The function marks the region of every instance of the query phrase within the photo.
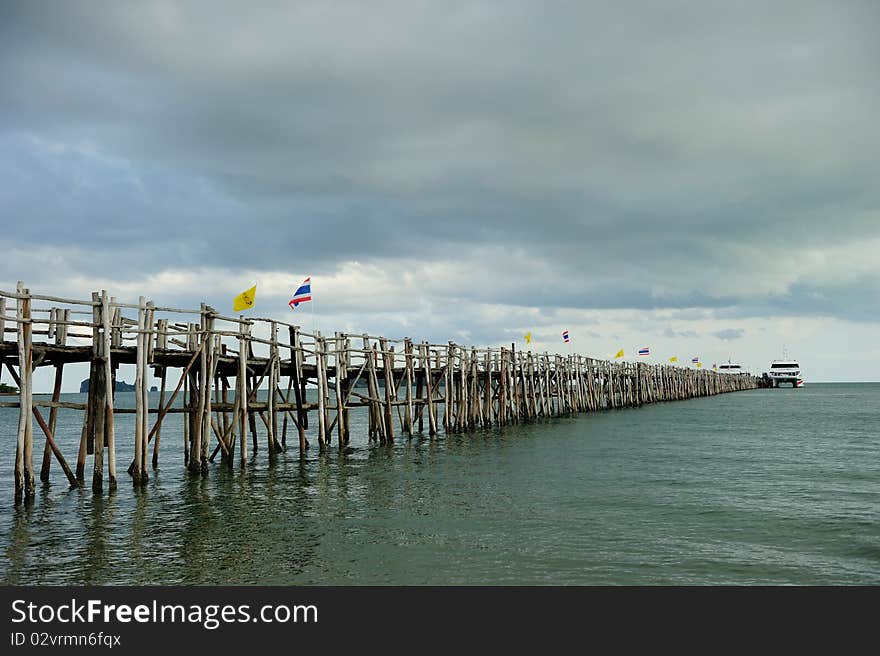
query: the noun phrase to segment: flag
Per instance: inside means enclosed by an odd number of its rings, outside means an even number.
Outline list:
[[[622,349],[620,349],[614,357],[616,359],[624,357],[624,350]]]
[[[238,295],[234,299],[233,306],[235,312],[239,312],[253,308],[255,300],[256,290],[256,283],[254,286]]]
[[[669,358],[669,362],[674,363],[678,361],[678,360],[677,356],[673,356]]]
[[[564,342],[566,343],[570,343],[570,339],[569,332],[570,331],[566,330],[562,332],[562,337]]]
[[[718,364],[714,363],[713,362],[712,369],[717,371],[717,365]]]
[[[639,348],[638,355],[641,356],[646,356],[650,355],[650,351],[648,347],[644,347],[640,349]]]
[[[527,344],[530,344],[531,342],[532,335],[531,332],[527,332],[524,336],[524,338]]]
[[[697,364],[699,363],[699,357],[696,357],[692,358],[692,363]]]
[[[293,297],[288,304],[291,309],[295,309],[299,303],[307,302],[312,300],[311,298],[310,275],[303,282],[295,291]]]
[[[697,368],[701,368],[702,367],[702,363],[698,362],[697,361],[696,366]]]

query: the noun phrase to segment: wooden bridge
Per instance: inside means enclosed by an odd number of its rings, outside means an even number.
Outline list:
[[[0,381],[4,368],[19,389],[18,401],[0,401],[0,407],[19,408],[14,480],[16,499],[35,495],[34,419],[45,437],[40,479],[47,481],[54,456],[71,486],[84,485],[88,455],[92,456],[92,489],[99,494],[104,488],[106,458],[108,488],[117,486],[115,413],[135,413],[134,460],[127,469],[135,485],[148,481],[149,450],[152,443],[152,466],[157,468],[163,424],[182,413],[184,466],[203,475],[218,455],[231,468],[237,458],[243,468],[263,438],[270,463],[286,446],[289,431],[303,453],[314,439],[322,451],[335,444],[344,449],[350,438],[350,411],[367,411],[369,439],[383,444],[427,430],[429,435],[516,423],[536,418],[678,400],[755,388],[756,378],[672,366],[612,362],[576,355],[537,353],[510,348],[480,348],[338,333],[327,337],[275,319],[224,316],[203,303],[199,309],[160,307],[142,297],[137,304],[120,303],[104,291],[92,293],[90,300],[73,300],[32,293],[19,282],[15,293],[0,291]],[[81,438],[74,468],[68,464],[53,436],[60,408],[83,410]],[[64,365],[89,363],[88,401],[78,404],[60,401]],[[114,393],[118,365],[135,365],[135,408],[114,408]],[[51,401],[33,398],[32,375],[37,367],[54,367],[54,385]],[[157,405],[151,408],[147,385],[149,368],[161,383]],[[181,372],[176,383],[170,384],[168,370]],[[307,388],[317,400],[307,402]]]

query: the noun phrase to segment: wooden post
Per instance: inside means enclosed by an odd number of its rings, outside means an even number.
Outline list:
[[[145,298],[139,298],[139,323],[141,319],[140,314],[143,313],[143,332],[139,350],[137,354],[137,365],[140,375],[140,384],[136,373],[135,393],[142,411],[136,418],[140,423],[141,440],[140,445],[141,452],[140,457],[140,483],[145,484],[149,477],[147,469],[148,451],[148,430],[149,408],[148,385],[148,364],[152,358],[152,318],[154,314],[154,306],[153,302],[147,302]]]
[[[101,295],[101,313],[103,326],[102,339],[102,357],[104,368],[105,386],[105,404],[103,410],[105,414],[105,434],[108,453],[109,487],[110,492],[116,489],[117,485],[114,416],[114,395],[111,356],[111,308],[106,291],[102,290]]]
[[[122,345],[122,330],[123,324],[122,319],[121,308],[117,307],[112,307],[116,305],[116,297],[110,296],[110,304],[113,309],[111,317],[111,348],[120,348]]]
[[[388,443],[393,443],[394,439],[393,414],[394,387],[393,374],[394,361],[393,346],[389,348],[385,339],[380,339],[380,349],[382,352],[383,363],[385,408],[384,409],[385,436]]]
[[[28,290],[24,288],[23,283],[19,281],[17,285],[17,313],[18,355],[20,383],[19,388],[19,420],[15,466],[15,497],[18,501],[22,495],[27,499],[35,496],[35,481],[32,448],[33,433],[32,424],[32,391],[31,387],[32,371],[32,339],[31,306]]]
[[[304,418],[306,413],[303,407],[303,396],[301,391],[302,377],[302,350],[299,333],[299,329],[295,327],[290,327],[289,330],[291,349],[291,360],[292,372],[294,377],[293,388],[296,400],[297,410],[297,426],[299,438],[299,445],[300,453],[303,454],[307,448],[308,444],[305,433],[305,422]]]
[[[484,360],[484,365],[485,369],[484,376],[484,388],[483,392],[484,396],[483,403],[484,410],[483,415],[483,426],[486,428],[491,427],[493,420],[492,385],[494,359],[492,356],[491,349],[487,348]]]
[[[335,387],[337,418],[337,426],[338,446],[341,450],[346,442],[345,400],[346,390],[345,380],[347,382],[347,355],[345,341],[341,333],[335,332]]]
[[[368,335],[362,335],[364,356],[367,360],[366,368],[368,388],[368,396],[370,397],[369,408],[371,424],[374,428],[373,435],[378,432],[380,439],[380,443],[384,443],[385,437],[382,414],[379,409],[378,398],[378,381],[376,373],[376,366],[377,354],[375,348],[371,345]]]
[[[213,385],[216,362],[216,355],[214,349],[215,342],[213,333],[214,319],[213,309],[203,303],[201,308],[202,314],[202,330],[204,375],[200,371],[201,394],[200,404],[201,408],[200,463],[200,473],[204,475],[208,473],[208,460],[212,431],[212,412]]]
[[[499,408],[498,425],[504,425],[507,421],[507,373],[506,360],[507,356],[506,349],[502,347],[500,350],[500,385]]]
[[[429,435],[433,436],[437,434],[437,422],[433,400],[434,393],[433,390],[433,374],[430,362],[430,352],[428,343],[426,342],[419,348],[423,355],[423,368],[425,380],[425,396],[429,421]]]
[[[325,439],[328,447],[332,441],[330,417],[329,374],[329,349],[326,337],[322,337],[321,364],[323,371],[323,385],[322,392],[324,400],[324,413]]]
[[[512,381],[513,397],[513,404],[516,409],[514,417],[514,421],[518,422],[522,415],[522,409],[519,385],[519,358],[521,357],[521,353],[517,353],[515,347],[515,343],[511,343],[511,358],[512,362],[511,371],[513,382]]]
[[[146,348],[144,343],[147,338],[146,331],[146,297],[140,296],[138,302],[138,317],[136,347],[135,407],[135,441],[134,468],[132,474],[134,484],[139,485],[145,483],[146,468],[144,463],[145,451],[144,444],[147,438],[144,429],[144,418],[149,409],[144,406],[144,396],[142,390],[146,383]]]
[[[527,381],[528,379],[529,396],[528,409],[530,418],[533,418],[538,415],[537,402],[536,377],[533,352],[529,352],[527,359],[528,370]]]
[[[269,370],[268,377],[269,381],[268,398],[268,409],[269,417],[267,431],[267,450],[270,464],[275,462],[277,450],[276,445],[277,423],[276,394],[278,378],[278,366],[277,322],[270,322],[270,339]]]
[[[239,433],[240,463],[243,468],[247,462],[248,403],[247,363],[249,348],[249,323],[243,320],[239,325],[239,348],[238,369],[235,394],[239,409],[238,421]]]
[[[449,341],[446,351],[446,363],[443,371],[444,379],[444,388],[443,392],[444,406],[444,414],[443,421],[444,431],[448,433],[451,429],[452,413],[452,402],[454,383],[452,380],[453,358],[452,353],[453,348],[453,343]]]
[[[101,295],[95,293],[92,300],[96,303],[93,307],[93,337],[92,360],[96,368],[95,389],[90,388],[89,393],[92,400],[92,406],[95,414],[94,429],[94,440],[93,475],[92,488],[94,493],[99,494],[103,492],[103,472],[106,423],[106,404],[107,386],[106,375],[107,371],[103,363],[103,345],[102,338],[103,316],[103,306]],[[112,387],[112,375],[110,383]]]
[[[193,473],[201,473],[201,447],[203,426],[204,402],[204,390],[207,380],[207,357],[204,346],[200,341],[205,338],[200,335],[199,370],[191,379],[191,399],[194,407],[189,410],[192,417],[190,433],[190,445],[189,470]],[[202,322],[199,329],[204,328],[204,307],[202,307]]]
[[[471,425],[471,393],[470,376],[472,365],[472,361],[470,355],[470,351],[464,347],[459,347],[458,353],[459,367],[459,391],[456,397],[458,401],[459,409],[456,418],[459,430],[467,430]]]
[[[410,338],[406,337],[404,342],[405,364],[405,380],[406,384],[405,399],[406,403],[404,413],[404,432],[411,438],[413,431],[413,404],[412,393],[413,371],[413,358],[412,354],[413,346]]]
[[[473,428],[478,424],[483,425],[483,409],[481,399],[479,395],[478,375],[479,371],[478,357],[476,348],[472,346],[470,359],[471,365],[471,377],[470,386],[471,392],[470,396],[471,402],[470,423],[470,427]]]
[[[423,390],[425,379],[424,374],[414,368],[414,375],[416,379],[416,385],[415,398],[420,400],[417,404],[417,430],[421,433],[423,430],[423,418],[425,407],[423,399]],[[422,357],[421,344],[419,347],[419,363],[423,362]]]
[[[325,451],[327,442],[324,388],[324,377],[326,373],[323,368],[323,363],[324,341],[319,331],[315,331],[315,338],[316,368],[316,380],[318,391],[318,436],[319,448],[321,452]]]

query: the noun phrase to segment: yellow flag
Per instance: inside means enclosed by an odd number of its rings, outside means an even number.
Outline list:
[[[530,344],[531,342],[532,335],[531,332],[529,332],[525,334],[524,338],[527,344]]]
[[[702,366],[703,366],[701,362],[697,362],[696,365],[697,368],[702,368]]]
[[[669,358],[669,362],[671,362],[673,363],[678,361],[677,355]]]
[[[624,350],[622,349],[617,352],[617,353],[614,357],[616,359],[624,357]]]
[[[254,286],[238,295],[234,299],[233,307],[235,312],[239,312],[253,308],[255,300],[256,290],[256,283]]]

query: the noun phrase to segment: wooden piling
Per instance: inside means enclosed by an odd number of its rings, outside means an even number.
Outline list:
[[[270,322],[270,338],[269,367],[268,379],[269,379],[267,400],[269,417],[267,425],[267,450],[269,462],[274,463],[276,459],[277,450],[276,443],[276,436],[278,427],[276,402],[277,398],[276,394],[279,377],[279,359],[277,339],[277,322]]]
[[[293,382],[293,388],[296,401],[297,417],[297,427],[299,439],[299,445],[300,453],[304,454],[308,445],[305,432],[306,423],[305,419],[306,413],[303,408],[304,400],[304,395],[301,389],[303,383],[302,366],[302,351],[300,343],[299,329],[295,327],[289,328],[292,369],[291,373],[294,377]]]
[[[134,467],[132,474],[134,484],[139,485],[146,483],[147,477],[145,462],[146,449],[145,445],[147,438],[144,428],[146,414],[148,409],[144,404],[145,396],[143,390],[146,384],[146,349],[145,342],[148,341],[146,318],[146,297],[140,296],[138,302],[138,316],[136,342],[135,406],[136,410],[135,424]]]
[[[336,420],[336,424],[338,439],[338,446],[341,450],[346,442],[345,400],[346,394],[345,384],[347,379],[347,366],[346,361],[347,355],[345,345],[345,341],[341,333],[336,332],[334,341],[335,345],[335,370]]]
[[[661,365],[600,361],[574,354],[564,356],[517,351],[515,344],[499,349],[480,349],[454,344],[439,345],[403,339],[402,354],[390,339],[363,335],[363,350],[352,350],[347,335],[337,332],[331,340],[318,333],[304,348],[298,328],[274,319],[224,318],[203,303],[199,310],[160,308],[140,297],[138,305],[119,303],[105,291],[93,293],[91,302],[32,295],[21,283],[14,294],[0,291],[0,335],[15,332],[17,344],[0,343],[0,360],[21,389],[16,405],[0,400],[0,405],[19,407],[14,479],[17,499],[33,496],[33,420],[46,435],[40,479],[49,480],[53,454],[71,483],[83,481],[87,455],[94,454],[93,491],[101,492],[106,458],[111,490],[116,484],[114,413],[135,413],[135,456],[129,469],[136,484],[145,482],[148,445],[154,437],[153,468],[157,467],[163,420],[167,412],[183,414],[184,467],[204,474],[218,451],[231,467],[237,440],[242,465],[247,464],[247,429],[253,438],[253,454],[257,454],[257,417],[266,427],[270,462],[285,447],[288,421],[297,426],[301,454],[306,450],[309,411],[318,411],[318,440],[325,450],[335,431],[340,449],[350,441],[349,411],[363,409],[368,415],[370,438],[389,445],[395,440],[395,420],[407,436],[422,428],[427,413],[430,436],[436,435],[439,420],[450,433],[541,418],[719,394],[756,387],[755,378]],[[59,408],[76,408],[84,410],[75,474],[69,468],[54,438]],[[61,402],[64,363],[89,362],[89,394],[85,404]],[[135,409],[114,408],[115,371],[119,363],[136,365]],[[33,399],[32,372],[39,366],[55,367],[51,401]],[[91,316],[91,320],[71,321],[70,309],[30,307],[33,299],[80,305],[77,315]],[[199,315],[199,323],[154,320],[157,311]],[[148,371],[161,380],[158,408],[149,408]],[[166,399],[168,368],[183,370],[173,394]],[[311,378],[317,385],[316,404],[306,403],[305,384]],[[269,329],[268,339],[251,335],[251,326],[258,322]],[[238,339],[238,357],[229,357],[224,339]],[[254,357],[254,344],[268,344],[269,357]],[[67,344],[67,336],[91,339],[91,346]],[[16,317],[4,314],[9,298],[16,299]],[[266,403],[256,398],[264,379],[269,392]],[[68,335],[68,325],[91,328],[91,336],[81,331]],[[287,344],[278,339],[280,325],[289,327]],[[123,308],[138,310],[137,321],[123,315]],[[366,395],[355,389],[362,375],[367,384]],[[229,404],[230,379],[236,378],[233,404]],[[183,390],[184,407],[173,407],[179,391]],[[158,414],[152,430],[147,431],[150,413]],[[37,406],[50,407],[48,423]],[[45,335],[46,342],[34,344],[34,335]],[[289,350],[290,360],[281,360],[281,349]],[[287,375],[286,394],[280,381]],[[229,321],[235,330],[222,328]],[[284,425],[279,432],[279,411]],[[16,328],[5,328],[14,319]]]
[[[33,497],[35,492],[35,482],[33,478],[33,463],[27,464],[28,435],[32,433],[32,422],[31,415],[32,394],[30,389],[32,348],[31,343],[31,324],[30,301],[22,282],[18,282],[16,289],[17,300],[16,309],[19,373],[19,419],[14,473],[15,493],[16,500]]]
[[[242,468],[247,464],[247,437],[249,420],[248,419],[248,388],[247,357],[249,350],[249,333],[250,327],[249,323],[242,321],[239,325],[239,344],[238,371],[236,381],[235,395],[239,410],[238,418],[240,461]]]
[[[384,409],[385,438],[387,443],[393,443],[394,439],[393,414],[393,402],[395,398],[393,374],[394,362],[393,346],[389,348],[387,341],[384,339],[380,339],[379,343],[383,361],[384,395],[385,402]]]
[[[319,451],[324,452],[327,446],[326,421],[324,387],[325,389],[325,377],[326,373],[323,367],[323,363],[324,341],[319,331],[315,331],[316,380],[318,395],[318,433]]]
[[[200,473],[204,475],[208,473],[208,455],[210,451],[211,438],[213,426],[212,422],[213,388],[216,366],[215,341],[213,333],[214,325],[214,314],[213,309],[202,303],[202,316],[204,371],[204,377],[200,377],[202,388],[202,401],[201,432]],[[146,386],[143,391],[146,397]]]
[[[106,291],[101,291],[102,349],[101,355],[104,368],[105,387],[104,420],[104,428],[108,460],[109,488],[111,492],[116,489],[117,483],[114,414],[114,378],[112,374],[111,349],[111,308]]]
[[[425,402],[427,406],[427,410],[429,422],[429,435],[433,436],[437,434],[437,424],[436,409],[434,403],[434,390],[433,373],[430,362],[430,349],[426,342],[422,347],[423,354],[423,366],[425,381]]]

